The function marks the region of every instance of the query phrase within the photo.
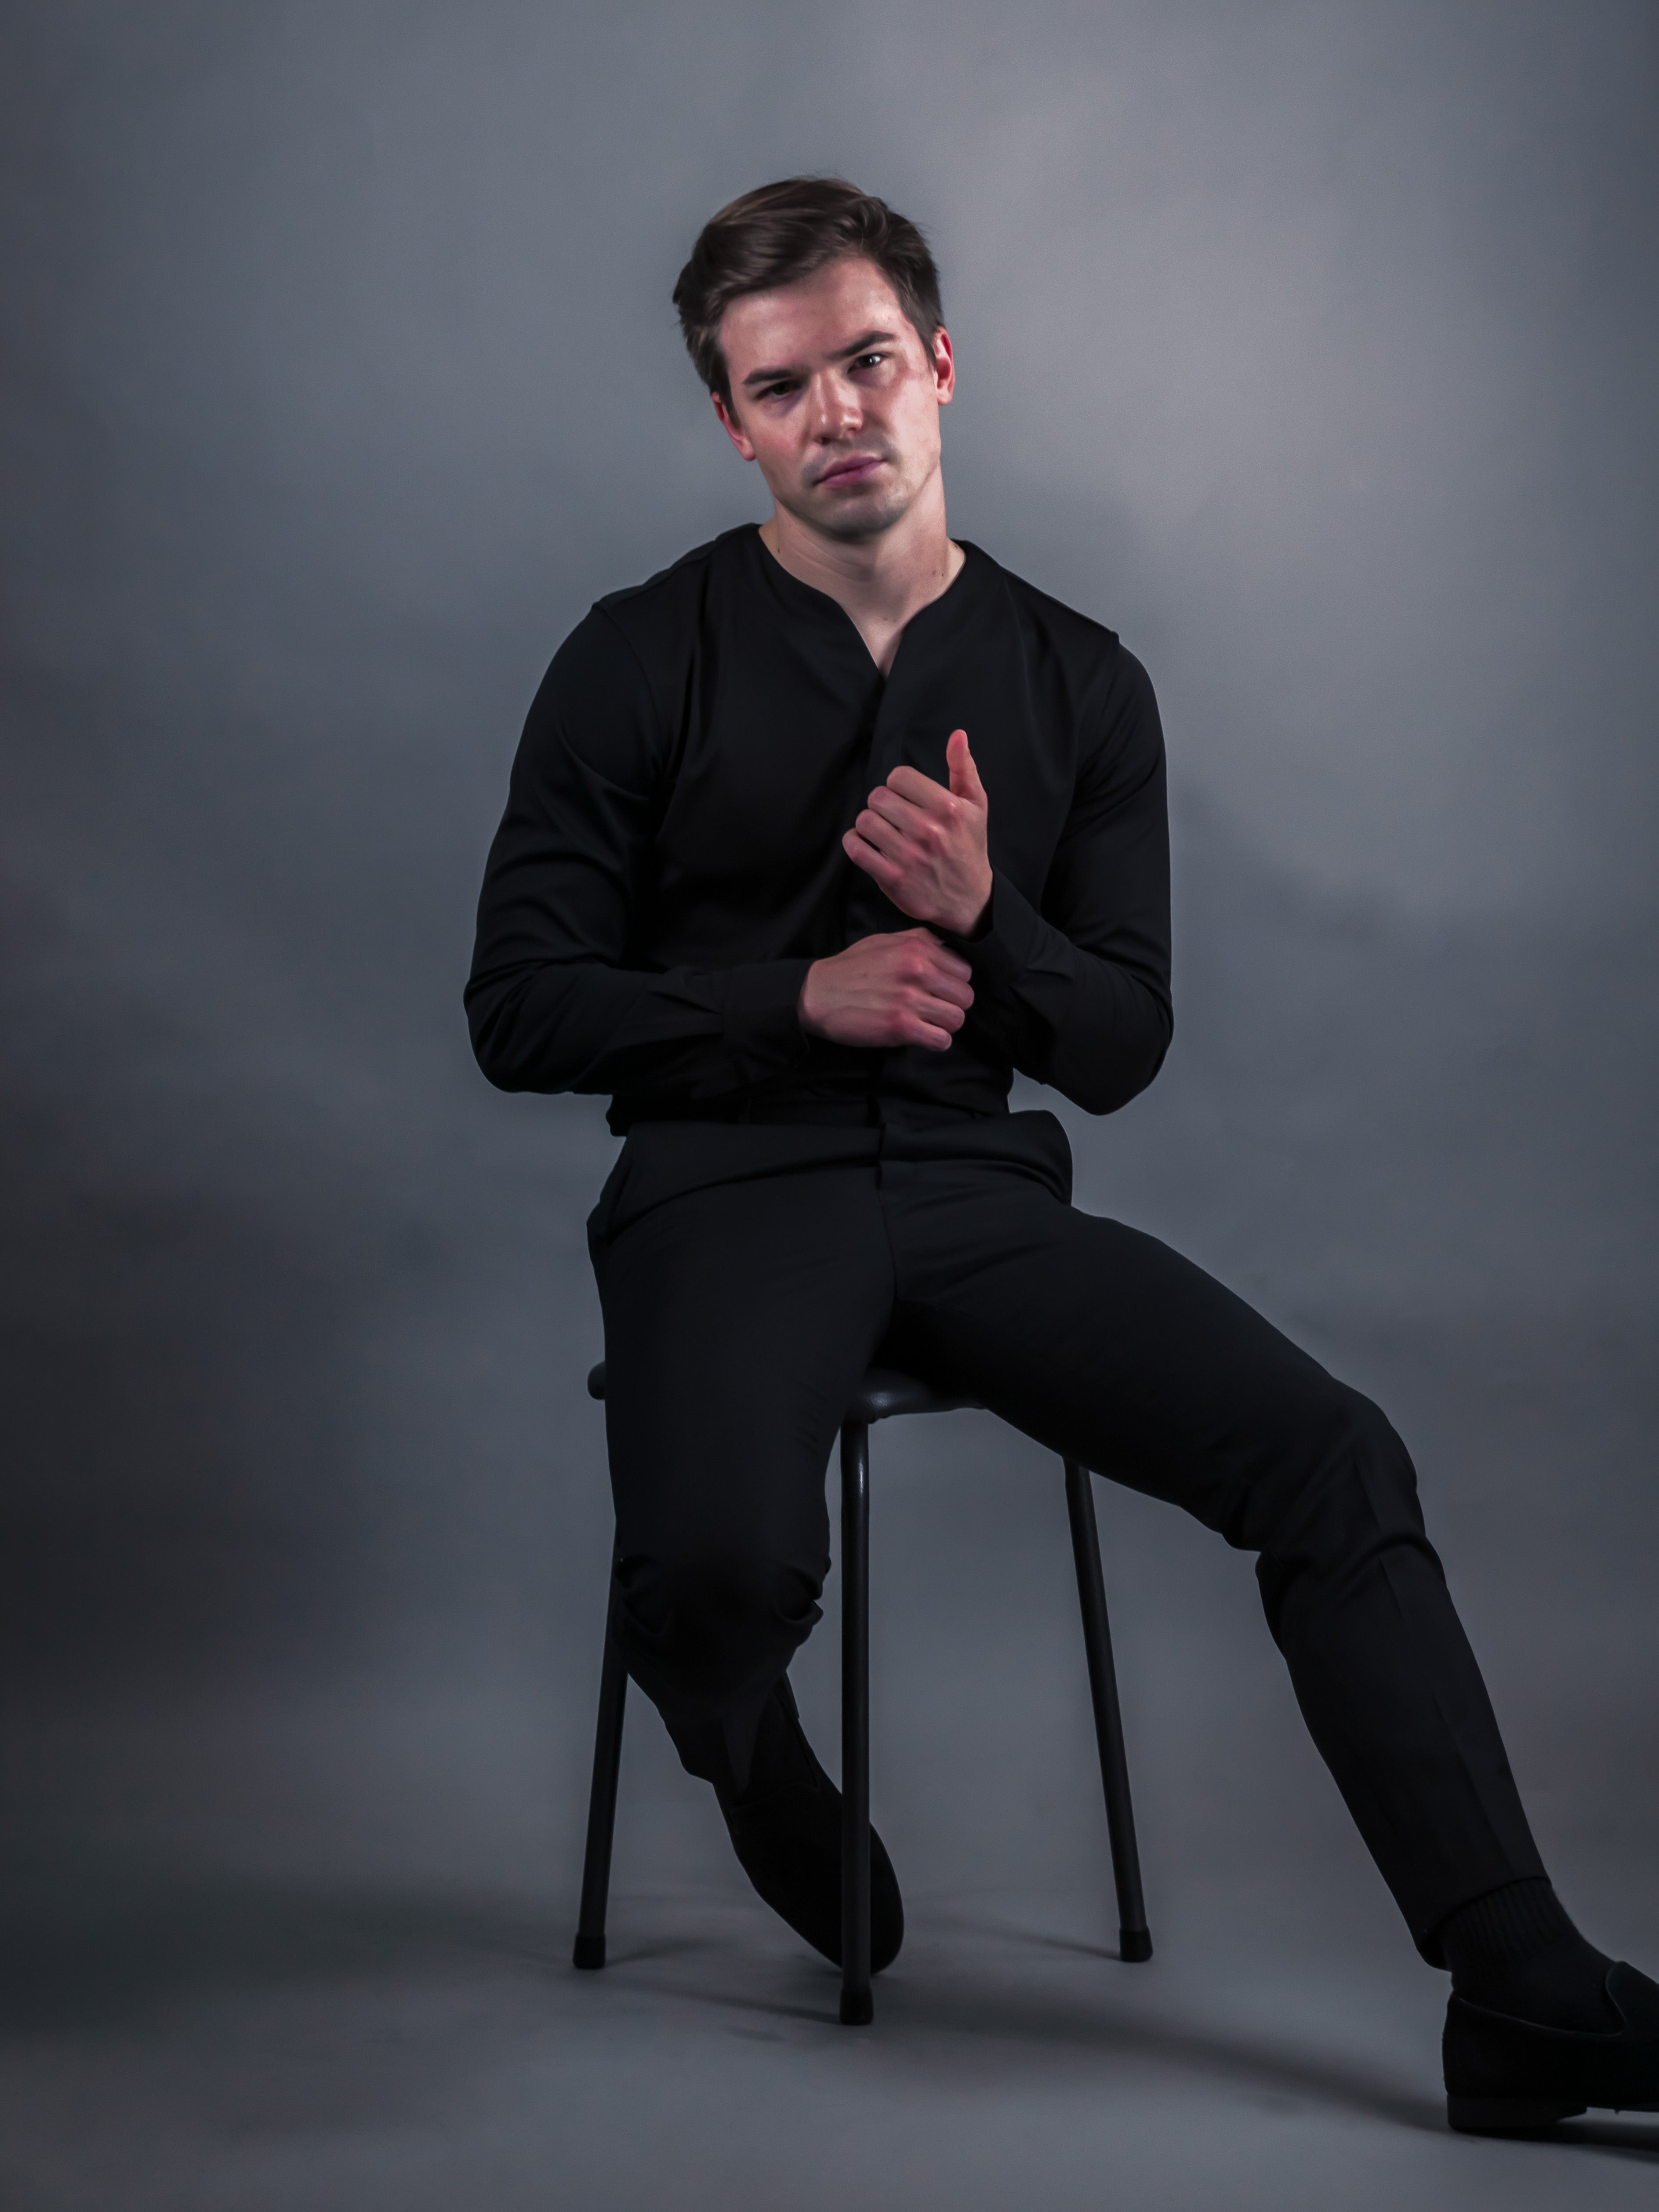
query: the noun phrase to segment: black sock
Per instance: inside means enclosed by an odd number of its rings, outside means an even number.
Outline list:
[[[1584,2032],[1613,2032],[1620,2027],[1620,2017],[1604,1994],[1604,1978],[1613,1962],[1580,1935],[1546,1878],[1534,1878],[1504,1885],[1453,1912],[1437,1931],[1451,1973],[1454,1994],[1468,2002],[1536,2025]]]

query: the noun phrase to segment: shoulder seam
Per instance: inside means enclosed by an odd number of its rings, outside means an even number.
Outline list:
[[[629,601],[667,583],[681,569],[695,562],[706,566],[718,546],[736,532],[726,532],[702,545],[690,549],[664,568],[638,583],[621,586],[603,595],[593,605],[609,610],[612,603]]]

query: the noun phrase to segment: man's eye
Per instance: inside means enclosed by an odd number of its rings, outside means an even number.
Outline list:
[[[854,365],[860,367],[879,366],[886,357],[884,353],[877,351],[859,357]]]

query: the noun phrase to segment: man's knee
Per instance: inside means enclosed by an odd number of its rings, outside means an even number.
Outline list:
[[[667,1716],[712,1718],[757,1683],[775,1680],[821,1616],[817,1601],[823,1577],[763,1551],[726,1548],[666,1557],[625,1556],[619,1563],[618,1639],[630,1673]]]
[[[1420,1527],[1416,1473],[1405,1444],[1382,1410],[1362,1393],[1339,1383],[1335,1445],[1326,1479],[1363,1492],[1378,1522],[1390,1524],[1401,1519]]]
[[[1356,1572],[1368,1559],[1401,1544],[1428,1550],[1413,1466],[1403,1443],[1381,1408],[1360,1393],[1334,1382],[1310,1417],[1281,1487],[1279,1510],[1261,1552],[1257,1572],[1272,1610],[1289,1583],[1310,1568],[1323,1577]]]

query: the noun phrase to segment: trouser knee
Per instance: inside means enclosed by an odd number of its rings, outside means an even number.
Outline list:
[[[1256,1569],[1270,1622],[1278,1634],[1279,1617],[1291,1591],[1310,1577],[1328,1589],[1356,1578],[1385,1553],[1402,1548],[1425,1556],[1438,1574],[1439,1563],[1426,1539],[1413,1465],[1403,1443],[1382,1410],[1361,1393],[1334,1382],[1328,1395],[1311,1411],[1290,1465],[1274,1525],[1260,1552]]]
[[[729,1552],[671,1559],[625,1556],[618,1564],[617,1639],[630,1674],[658,1706],[685,1759],[687,1735],[764,1698],[821,1615],[817,1601],[822,1582],[801,1568],[764,1555]]]

